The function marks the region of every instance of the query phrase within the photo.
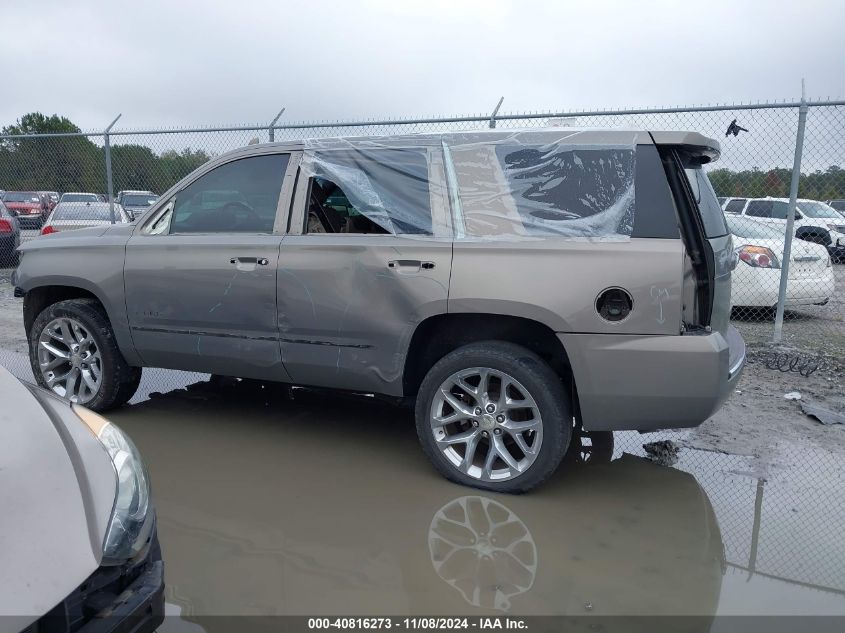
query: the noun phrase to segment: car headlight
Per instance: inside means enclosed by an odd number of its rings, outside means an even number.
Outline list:
[[[117,476],[117,487],[114,505],[103,545],[102,565],[119,565],[137,556],[147,545],[154,525],[154,513],[151,501],[149,478],[141,456],[131,439],[118,427],[101,416],[79,405],[73,405],[73,410],[101,442],[110,457]]]

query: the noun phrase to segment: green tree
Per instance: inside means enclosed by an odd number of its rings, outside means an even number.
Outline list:
[[[4,138],[0,144],[0,186],[6,189],[12,189],[101,191],[105,190],[105,169],[102,150],[86,136],[61,136],[34,138]],[[28,135],[58,133],[79,133],[80,129],[68,119],[57,115],[48,116],[35,112],[24,115],[15,124],[2,128],[2,135]]]

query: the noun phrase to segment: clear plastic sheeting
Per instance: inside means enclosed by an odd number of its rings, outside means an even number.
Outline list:
[[[484,133],[448,136],[443,142],[451,184],[458,192],[452,199],[456,239],[487,239],[549,237],[592,239],[628,239],[634,227],[636,133],[623,133],[631,138],[629,143],[618,143],[618,132],[610,145],[595,142],[596,131],[585,137],[584,132],[565,130],[546,130],[542,132],[520,132],[492,137]]]
[[[416,236],[443,236],[448,228],[443,226],[444,204],[439,200],[446,195],[437,173],[439,160],[426,146],[394,146],[371,139],[360,142],[338,140],[307,142],[301,165],[304,174],[310,178],[309,232],[365,233]],[[441,209],[440,213],[433,213],[433,209]]]
[[[305,143],[301,167],[310,180],[308,232],[387,234],[426,237],[454,237],[458,239],[530,239],[535,238],[628,239],[634,231],[636,132],[580,131],[550,128],[539,131],[481,131],[440,135],[347,139],[316,139]]]

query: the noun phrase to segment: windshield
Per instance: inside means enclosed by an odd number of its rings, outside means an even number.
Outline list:
[[[54,210],[52,217],[52,221],[61,220],[89,220],[110,221],[110,212],[109,205],[105,204],[69,204],[63,203]],[[115,205],[115,221],[119,223],[123,221],[119,208]]]
[[[82,193],[67,193],[62,196],[61,199],[62,202],[99,202],[100,200],[96,194]]]
[[[842,219],[842,216],[834,209],[825,203],[817,201],[798,201],[797,206],[807,217],[818,219]]]
[[[41,200],[38,194],[31,192],[7,192],[3,197],[4,202],[35,203],[40,203]]]
[[[153,204],[158,199],[157,196],[147,194],[145,195],[125,195],[122,202],[123,206],[138,207],[147,207]]]
[[[726,219],[729,230],[734,235],[741,237],[755,239],[783,239],[783,234],[775,228],[757,221],[740,217],[727,216]]]

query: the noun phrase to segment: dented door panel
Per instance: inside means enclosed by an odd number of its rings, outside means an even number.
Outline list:
[[[406,352],[416,326],[427,317],[446,312],[452,252],[451,240],[425,240],[395,236],[324,234],[286,237],[281,247],[278,281],[279,333],[284,363],[294,383],[397,395],[402,395],[402,376]]]

